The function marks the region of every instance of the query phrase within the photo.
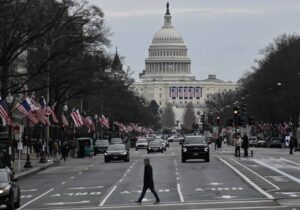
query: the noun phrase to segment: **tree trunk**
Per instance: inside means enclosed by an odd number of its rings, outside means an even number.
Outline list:
[[[4,98],[7,96],[8,92],[9,75],[9,65],[5,63],[3,63],[2,66],[2,71],[1,86],[1,97]]]

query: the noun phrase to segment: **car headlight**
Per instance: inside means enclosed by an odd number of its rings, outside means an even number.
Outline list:
[[[205,147],[204,150],[206,152],[209,150],[208,147]]]
[[[183,152],[187,152],[187,149],[185,148],[182,149]]]
[[[128,152],[125,151],[121,152],[121,155],[126,155],[127,153]]]
[[[106,151],[104,154],[106,157],[108,155]]]
[[[0,194],[6,194],[10,192],[10,186],[8,186],[0,190]]]
[[[162,147],[159,148],[162,149]]]

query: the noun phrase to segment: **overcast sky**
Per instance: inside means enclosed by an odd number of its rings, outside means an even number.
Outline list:
[[[270,42],[276,37],[284,33],[299,33],[300,29],[300,0],[169,0],[173,24],[183,37],[188,49],[189,56],[192,60],[192,72],[198,79],[202,79],[206,78],[208,74],[216,74],[218,78],[228,81],[236,81],[242,76],[245,71],[249,70],[254,63],[254,59],[259,57],[259,50],[263,49]],[[148,49],[154,34],[160,29],[163,24],[163,17],[167,0],[89,0],[89,2],[98,5],[104,12],[107,25],[113,34],[111,38],[112,42],[111,53],[117,45],[119,54],[125,57],[124,66],[129,65],[135,72],[135,78],[144,68],[144,60],[148,55]]]

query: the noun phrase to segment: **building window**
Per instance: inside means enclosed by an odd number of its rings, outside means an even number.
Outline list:
[[[163,88],[159,88],[160,92],[162,89]]]
[[[161,100],[159,103],[160,107],[162,104]]]
[[[143,88],[139,89],[142,91],[143,91]]]
[[[162,94],[160,92],[159,97],[160,98],[162,98]]]

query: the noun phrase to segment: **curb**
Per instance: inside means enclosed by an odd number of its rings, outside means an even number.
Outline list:
[[[22,172],[16,175],[15,176],[16,179],[20,179],[24,178],[28,176],[36,173],[46,169],[56,164],[53,162],[49,162],[51,163],[48,163],[44,166],[42,166],[30,169],[30,170]]]

